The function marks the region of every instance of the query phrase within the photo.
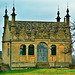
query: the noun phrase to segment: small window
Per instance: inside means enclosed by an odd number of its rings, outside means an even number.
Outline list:
[[[34,55],[34,45],[29,45],[28,50],[28,55]]]
[[[21,45],[20,48],[20,55],[26,55],[26,46],[25,45]]]
[[[57,46],[53,45],[51,47],[51,55],[56,55],[56,47]]]

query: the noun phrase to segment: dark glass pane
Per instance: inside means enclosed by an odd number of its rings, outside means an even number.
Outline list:
[[[51,47],[51,55],[56,55],[56,47],[57,46],[53,45]]]
[[[20,55],[22,55],[22,49],[20,49]]]
[[[29,45],[28,51],[28,55],[34,55],[34,46],[33,45]]]
[[[20,55],[26,55],[26,46],[25,45],[21,45],[20,48]]]

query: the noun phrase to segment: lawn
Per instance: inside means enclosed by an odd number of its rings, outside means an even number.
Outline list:
[[[60,74],[65,75],[75,75],[75,69],[25,69],[21,70],[14,70],[6,72],[0,73],[0,75],[62,75]]]

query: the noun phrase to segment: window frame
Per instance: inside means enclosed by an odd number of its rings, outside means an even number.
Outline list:
[[[20,47],[20,56],[26,56],[26,49],[26,45],[22,44]],[[22,49],[22,53],[21,54],[21,49]],[[23,48],[21,48],[22,46]],[[24,55],[23,53],[24,51]],[[24,47],[25,47],[25,48],[24,48]]]
[[[52,53],[52,50],[50,46],[50,55],[52,56],[56,56],[57,54],[57,52],[55,52],[55,54]],[[51,45],[51,46],[55,46],[55,50],[54,51],[58,51],[56,49],[56,45]]]
[[[30,56],[34,56],[34,45],[31,44],[28,46],[28,54]],[[33,46],[33,50],[32,48],[33,51],[33,54],[29,54],[31,52],[32,52],[30,49],[29,51],[30,47],[29,49],[30,46]]]

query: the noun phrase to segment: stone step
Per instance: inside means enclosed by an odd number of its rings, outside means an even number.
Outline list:
[[[37,64],[37,68],[50,68],[50,66],[48,62],[38,62]]]
[[[41,65],[48,65],[49,63],[48,62],[44,63],[46,62],[39,62],[36,64]]]

